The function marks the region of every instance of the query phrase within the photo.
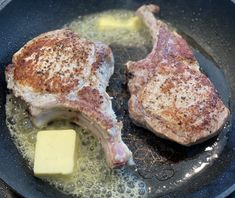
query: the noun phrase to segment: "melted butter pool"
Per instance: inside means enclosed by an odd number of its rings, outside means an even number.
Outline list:
[[[125,21],[136,15],[133,11],[123,10],[112,10],[104,12],[95,14],[88,15],[83,17],[78,17],[78,19],[74,21],[67,25],[65,26],[77,33],[81,37],[93,40],[94,41],[101,41],[109,45],[113,44],[117,45],[133,47],[142,47],[147,45],[152,46],[151,39],[151,37],[150,37],[147,29],[140,25],[141,27],[136,29],[132,31],[124,28],[103,30],[100,30],[97,25],[100,18],[108,18],[110,17]]]
[[[78,126],[67,121],[56,121],[47,125],[46,129],[67,129],[71,128],[77,131],[81,141],[79,156],[77,161],[77,165],[76,169],[72,175],[68,176],[44,177],[42,178],[64,192],[81,197],[144,197],[146,191],[144,182],[136,175],[131,173],[124,168],[113,170],[107,167],[101,145],[99,143],[89,131],[85,130]],[[26,160],[27,160],[30,168],[32,169],[34,160],[34,152],[36,140],[36,136],[38,131],[33,125],[30,119],[25,103],[12,95],[8,95],[7,98],[6,110],[7,118],[7,125],[18,149]]]

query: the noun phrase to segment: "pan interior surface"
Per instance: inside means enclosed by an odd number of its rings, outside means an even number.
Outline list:
[[[221,192],[232,184],[232,180],[226,177],[227,172],[234,170],[234,150],[232,149],[234,144],[234,135],[226,132],[233,130],[233,118],[231,118],[230,124],[226,125],[220,135],[202,144],[187,148],[156,137],[151,133],[141,128],[136,127],[131,121],[128,116],[128,111],[127,102],[129,98],[125,81],[125,72],[124,65],[127,60],[138,60],[145,57],[151,49],[151,43],[149,42],[143,47],[127,46],[123,46],[116,42],[110,43],[116,61],[115,68],[115,72],[111,79],[108,91],[110,95],[114,97],[113,102],[113,107],[119,119],[124,121],[123,138],[133,152],[135,160],[137,164],[137,169],[125,169],[125,171],[132,173],[143,179],[147,188],[148,193],[148,197],[153,197],[166,195],[173,196],[183,194],[192,193],[191,196],[196,196],[203,192],[211,195],[215,195]],[[45,182],[33,177],[32,171],[27,166],[15,147],[10,137],[5,122],[5,113],[6,87],[4,77],[4,66],[9,63],[13,53],[21,47],[23,43],[42,32],[57,28],[75,19],[79,16],[85,16],[93,13],[113,9],[129,9],[134,10],[145,2],[138,1],[122,2],[109,1],[105,2],[101,5],[95,1],[91,4],[82,1],[79,3],[69,3],[66,5],[61,1],[56,2],[52,1],[47,4],[41,4],[36,2],[32,5],[30,2],[24,7],[13,2],[8,5],[0,14],[6,16],[9,11],[19,8],[19,14],[25,12],[28,19],[18,16],[13,17],[15,21],[9,20],[9,24],[5,24],[1,19],[0,22],[1,28],[4,40],[1,45],[7,46],[1,55],[1,76],[0,80],[1,84],[1,93],[0,97],[1,105],[1,145],[0,156],[7,162],[0,165],[0,177],[4,180],[19,193],[26,197],[45,197],[66,197],[68,196],[51,187]],[[215,9],[221,6],[218,0],[213,6],[209,3],[202,3],[206,1],[198,1],[198,4],[189,5],[184,1],[164,3],[160,1],[156,1],[162,8],[161,17],[186,34],[185,38],[194,49],[194,53],[200,65],[203,72],[211,79],[219,93],[224,103],[233,110],[233,91],[232,85],[234,80],[230,73],[234,70],[230,64],[235,62],[233,57],[229,55],[234,50],[233,45],[226,47],[229,43],[233,43],[235,39],[230,34],[229,27],[219,23],[221,19],[208,20],[213,24],[218,25],[207,30],[207,24],[203,24],[210,9],[211,15],[215,15],[222,11]],[[220,182],[215,179],[221,174],[225,174],[226,181],[223,188],[221,187],[210,193],[210,183],[215,181],[218,186]],[[218,31],[218,35],[224,34],[223,43],[214,43],[208,38],[207,33],[211,35],[214,30]],[[23,32],[17,37],[13,31],[11,25],[15,25],[18,32]],[[25,28],[19,26],[15,22],[20,19]],[[230,25],[235,28],[234,23],[228,16],[231,22]],[[34,16],[37,20],[33,21],[30,17]],[[230,2],[224,5],[228,9]],[[205,178],[203,184],[201,182],[201,177]],[[221,27],[221,33],[219,30],[217,26]],[[205,32],[200,31],[203,27]],[[41,15],[41,19],[36,17]],[[55,17],[56,12],[59,16]],[[59,13],[60,9],[63,13]],[[216,39],[216,35],[212,39]],[[230,84],[230,90],[228,84]]]

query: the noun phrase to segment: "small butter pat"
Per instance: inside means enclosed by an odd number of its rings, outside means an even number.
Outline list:
[[[121,19],[118,19],[111,16],[103,16],[98,19],[98,23],[97,24],[99,29],[102,30],[119,29],[126,29],[132,31],[137,31],[140,27],[141,22],[139,18],[137,16],[131,17],[130,18],[125,20]]]
[[[75,131],[71,129],[67,130],[47,130],[38,132],[36,146],[35,150],[34,167],[34,173],[36,176],[53,175],[67,175],[72,173],[74,169],[77,156],[77,136]]]

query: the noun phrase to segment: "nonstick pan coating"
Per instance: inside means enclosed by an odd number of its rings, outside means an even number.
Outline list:
[[[132,124],[128,116],[126,102],[129,96],[126,90],[124,70],[123,68],[116,69],[114,75],[111,80],[111,84],[108,90],[110,94],[114,96],[113,105],[119,119],[124,120],[124,131],[123,138],[133,150],[141,147],[154,149],[159,158],[156,165],[147,173],[144,168],[149,162],[137,162],[140,168],[139,174],[146,178],[146,182],[153,188],[148,197],[156,197],[160,196],[165,197],[214,197],[222,194],[235,183],[235,118],[233,113],[235,100],[235,4],[228,0],[195,0],[191,1],[183,0],[160,0],[150,2],[160,5],[161,9],[160,18],[172,24],[172,25],[192,38],[212,57],[214,62],[217,63],[223,72],[225,77],[221,77],[222,81],[218,83],[220,95],[223,95],[224,101],[230,108],[232,114],[229,125],[221,134],[218,141],[216,137],[203,144],[195,146],[191,148],[186,148],[156,137],[147,131],[136,127]],[[68,197],[41,180],[34,177],[31,170],[25,164],[25,162],[20,155],[11,139],[5,123],[5,100],[7,92],[4,74],[4,68],[11,60],[12,55],[27,41],[41,33],[58,28],[71,21],[80,15],[98,12],[110,9],[118,9],[122,8],[126,9],[135,10],[141,5],[150,1],[131,1],[133,0],[121,1],[107,0],[101,1],[97,0],[87,1],[34,1],[26,0],[24,1],[14,1],[9,3],[5,8],[0,11],[0,160],[0,178],[16,191],[25,197]],[[204,149],[213,143],[226,144],[222,152],[213,164],[195,174],[192,178],[179,182],[183,174],[192,168],[193,162],[197,162],[198,156],[204,155]],[[120,46],[111,46],[115,54],[123,50]],[[167,190],[163,190],[156,187],[154,184],[170,186]],[[129,134],[135,133],[135,144]],[[126,49],[131,54],[132,49]]]

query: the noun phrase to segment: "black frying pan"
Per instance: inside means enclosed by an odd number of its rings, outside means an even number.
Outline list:
[[[204,71],[214,83],[224,102],[230,109],[232,113],[230,121],[220,135],[202,144],[187,148],[156,137],[146,130],[134,126],[128,117],[127,108],[127,100],[129,96],[125,84],[125,72],[123,68],[123,62],[117,63],[121,65],[115,69],[115,73],[111,80],[111,84],[108,90],[110,95],[114,95],[113,105],[119,119],[124,120],[124,130],[123,139],[133,151],[140,147],[145,153],[145,159],[138,161],[138,153],[134,152],[139,175],[144,178],[150,190],[148,197],[205,197],[226,196],[235,189],[235,118],[233,113],[235,105],[235,11],[235,4],[228,0],[167,0],[151,1],[129,0],[117,1],[113,0],[67,1],[57,0],[35,1],[25,0],[11,2],[2,9],[4,3],[0,4],[0,131],[0,178],[6,182],[10,187],[23,196],[28,198],[51,197],[69,197],[44,182],[34,177],[31,170],[27,166],[12,141],[5,123],[5,100],[7,92],[4,76],[4,68],[11,60],[12,55],[27,41],[41,33],[58,28],[71,21],[78,16],[110,9],[118,9],[122,8],[135,10],[144,3],[157,3],[161,8],[160,18],[170,23],[179,30],[183,32],[186,37],[190,36],[189,42],[196,48],[195,54]],[[137,55],[131,53],[137,49],[126,48],[125,52],[132,56],[132,60],[143,58],[147,54]],[[213,154],[219,155],[204,167],[197,166]],[[213,153],[205,152],[206,148],[216,144],[220,146]],[[115,56],[122,52],[122,46],[111,46]],[[154,153],[156,161],[151,167],[152,158],[147,154],[150,152]],[[195,41],[199,44],[195,46]]]

